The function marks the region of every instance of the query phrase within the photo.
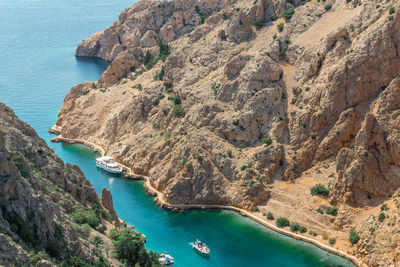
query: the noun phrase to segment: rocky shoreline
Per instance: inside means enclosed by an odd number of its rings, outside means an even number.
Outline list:
[[[281,1],[259,0],[255,1],[175,0],[170,2],[141,1],[124,10],[113,25],[83,41],[76,50],[77,55],[113,60],[111,64],[98,81],[78,84],[66,96],[54,129],[68,140],[84,140],[98,144],[134,173],[148,178],[149,183],[161,193],[165,202],[174,205],[187,204],[232,206],[262,214],[272,212],[305,226],[319,236],[315,238],[324,243],[331,239],[335,247],[354,255],[365,264],[373,266],[396,266],[400,257],[399,201],[400,173],[400,130],[398,126],[400,117],[400,13],[396,5],[399,1],[374,4],[365,0],[343,1]],[[315,187],[322,189],[314,194],[309,190]],[[350,240],[350,232],[358,238]]]
[[[155,197],[154,202],[159,206],[177,212],[181,210],[196,209],[208,210],[206,209],[228,210],[237,212],[241,215],[247,217],[269,229],[292,238],[306,242],[316,246],[326,251],[344,258],[356,265],[362,267],[367,266],[367,265],[358,260],[355,256],[349,254],[344,251],[335,248],[319,241],[306,236],[294,233],[283,229],[276,226],[264,219],[249,211],[237,207],[222,205],[177,205],[171,204],[165,201],[162,193],[153,187],[150,182],[148,177],[140,175],[135,175],[130,168],[120,163],[117,163],[123,168],[128,171],[124,178],[143,180],[145,181],[144,187],[149,194]],[[101,156],[105,156],[105,150],[98,145],[84,140],[63,138],[62,136],[57,136],[50,141],[55,142],[61,142],[69,144],[81,144],[90,147]],[[52,128],[49,132],[58,134],[60,133]]]

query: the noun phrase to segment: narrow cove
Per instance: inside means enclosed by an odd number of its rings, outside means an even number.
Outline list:
[[[75,1],[59,1],[56,6],[52,1],[46,0],[32,1],[20,0],[14,1],[9,0],[0,2],[0,33],[5,37],[0,40],[2,64],[0,68],[0,101],[10,105],[20,117],[31,125],[47,142],[64,161],[76,164],[80,167],[99,193],[104,186],[112,191],[116,210],[119,216],[147,236],[147,247],[158,252],[167,251],[175,257],[177,266],[304,266],[351,265],[345,260],[309,244],[286,237],[269,230],[256,223],[233,212],[225,211],[201,211],[173,212],[157,207],[146,193],[140,181],[132,181],[107,174],[95,167],[94,160],[97,155],[89,148],[79,145],[71,145],[48,142],[53,136],[46,132],[55,121],[64,96],[73,85],[84,81],[97,79],[108,65],[104,61],[88,59],[78,59],[73,56],[76,45],[82,39],[110,24],[122,9],[131,5],[131,1],[117,0],[111,4],[104,0],[94,2],[89,0]],[[188,244],[197,238],[204,240],[211,249],[211,258],[203,258],[196,254]]]

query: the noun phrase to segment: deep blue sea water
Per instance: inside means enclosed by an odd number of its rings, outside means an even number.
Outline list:
[[[111,176],[95,167],[94,160],[96,156],[89,148],[79,145],[70,145],[48,142],[52,136],[47,131],[55,122],[64,97],[71,87],[78,83],[88,80],[97,80],[108,64],[100,60],[75,58],[74,53],[76,47],[81,40],[110,25],[123,9],[131,5],[134,1],[116,0],[0,0],[0,101],[12,107],[18,116],[30,124],[64,161],[79,165],[99,193],[104,186],[112,191],[116,210],[119,216],[147,236],[147,247],[159,252],[167,251],[175,257],[176,266],[321,266],[332,264],[350,266],[349,262],[306,243],[297,241],[269,230],[248,219],[227,211],[191,211],[180,213],[168,211],[157,207],[153,202],[153,198],[148,196],[139,181],[132,181]],[[189,244],[197,238],[205,241],[211,250],[211,257],[204,258],[195,253]]]

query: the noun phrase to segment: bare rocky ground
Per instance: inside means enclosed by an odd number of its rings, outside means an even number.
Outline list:
[[[78,46],[76,54],[110,60],[111,64],[97,82],[88,82],[75,86],[65,98],[57,123],[62,137],[83,139],[99,145],[138,174],[149,176],[151,184],[172,204],[227,204],[262,213],[272,212],[275,217],[283,216],[298,222],[317,233],[316,239],[337,237],[335,246],[356,256],[369,266],[399,266],[398,190],[400,183],[400,22],[399,1],[266,1],[212,1],[176,0],[171,2],[141,1],[124,11],[113,25],[85,40]],[[330,189],[328,197],[311,196],[309,188],[320,182]],[[349,231],[354,227],[361,240],[353,246],[348,240]],[[326,207],[338,207],[337,216],[325,214]],[[157,45],[159,41],[168,42],[169,50],[166,45]],[[385,217],[381,222],[378,216],[382,211]],[[324,214],[316,212],[320,207]],[[294,12],[289,19],[291,7]]]

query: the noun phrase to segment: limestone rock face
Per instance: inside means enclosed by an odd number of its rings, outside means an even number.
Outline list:
[[[107,210],[112,217],[115,223],[116,228],[117,227],[120,227],[120,221],[114,209],[113,205],[113,201],[111,191],[104,187],[102,190],[100,197],[100,203],[103,207],[103,208]]]
[[[63,163],[30,126],[18,119],[10,108],[0,102],[0,231],[0,265],[28,266],[30,263],[27,251],[34,253],[40,248],[49,260],[38,261],[35,266],[54,266],[61,261],[76,256],[89,263],[93,263],[98,261],[95,247],[86,239],[81,237],[80,228],[74,228],[75,223],[71,219],[69,214],[77,207],[87,209],[99,203],[97,195],[93,187],[77,166]]]
[[[112,26],[82,42],[76,51],[79,55],[100,57],[113,62],[99,81],[75,86],[66,97],[57,122],[63,137],[85,139],[100,145],[136,173],[148,176],[151,184],[164,194],[165,200],[173,204],[227,204],[250,209],[258,205],[288,201],[291,207],[307,202],[308,222],[315,219],[319,225],[329,225],[344,236],[352,225],[363,234],[366,227],[363,223],[371,209],[391,199],[400,185],[399,101],[400,51],[400,17],[396,5],[388,2],[377,5],[367,2],[348,3],[343,0],[332,3],[289,1],[175,1],[166,2],[142,1],[125,10]],[[317,182],[309,172],[321,173],[320,167],[330,171],[317,181],[330,186],[329,198],[301,200],[298,193],[285,198],[278,193],[284,188],[294,187],[299,178],[308,188]],[[390,242],[373,249],[365,240],[363,247],[345,248],[358,255],[368,264],[379,265],[378,256],[394,244]],[[320,200],[339,207],[337,219],[313,215]],[[394,255],[385,255],[384,261],[389,267],[397,259]],[[155,62],[148,63],[145,58],[149,53]],[[168,40],[169,52],[160,42]],[[341,244],[349,244],[346,237]]]

